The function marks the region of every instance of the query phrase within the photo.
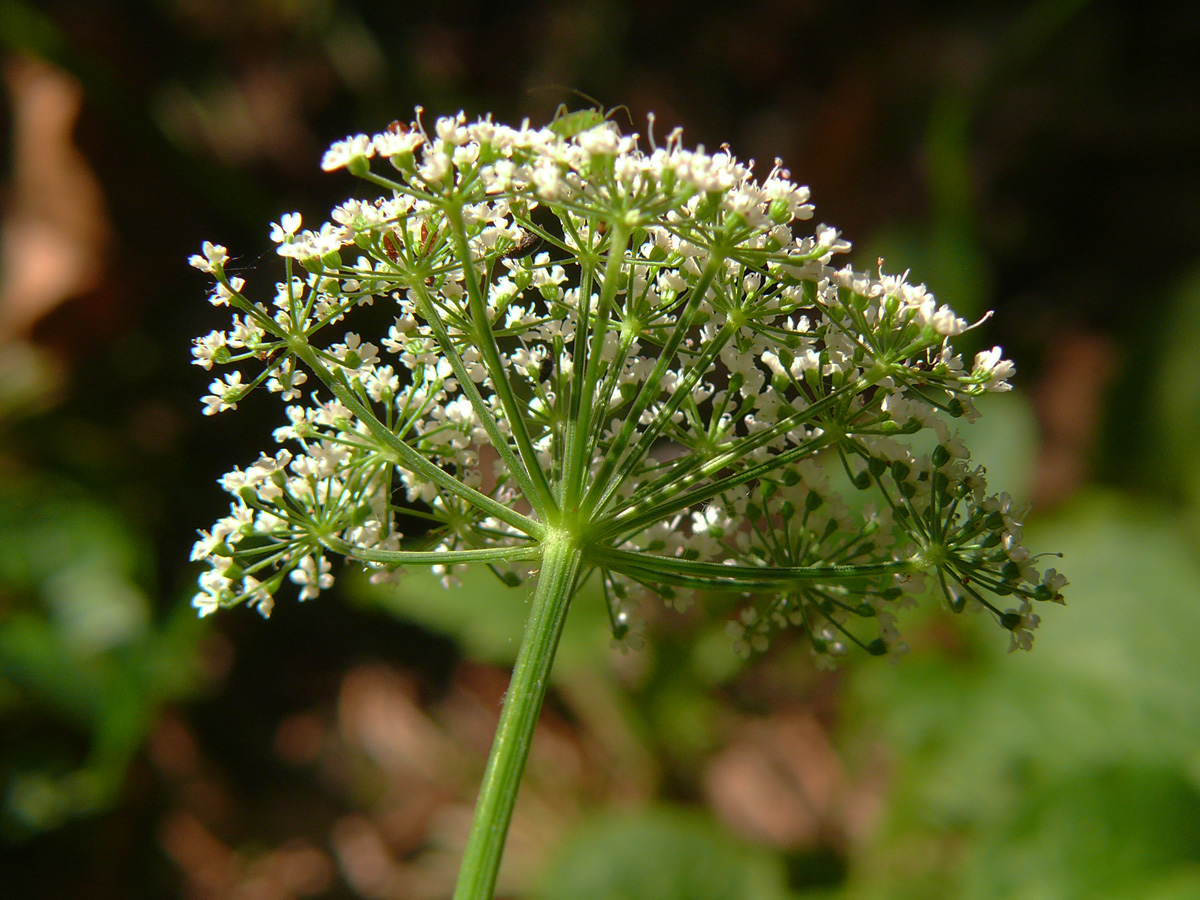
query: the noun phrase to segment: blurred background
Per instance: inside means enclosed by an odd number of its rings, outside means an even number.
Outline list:
[[[1036,504],[1027,524],[1031,547],[1064,552],[1069,606],[1046,612],[1034,653],[1011,655],[990,623],[929,612],[906,621],[912,655],[898,668],[857,658],[835,673],[817,673],[800,641],[780,640],[747,664],[731,652],[720,617],[645,608],[652,638],[642,653],[613,653],[598,604],[575,606],[517,811],[500,888],[505,899],[908,898],[1165,900],[1200,897],[1200,92],[1200,4],[1040,0],[969,3],[621,0],[412,3],[362,0],[0,0],[4,133],[0,195],[0,889],[5,897],[434,900],[448,895],[521,623],[524,596],[486,576],[454,594],[415,574],[393,593],[342,578],[338,592],[311,604],[281,603],[269,624],[245,609],[198,621],[188,606],[198,568],[187,561],[195,532],[226,512],[215,478],[264,450],[283,412],[270,401],[206,419],[197,400],[212,376],[189,364],[189,339],[222,325],[204,299],[206,280],[184,262],[205,238],[225,244],[243,268],[275,278],[266,224],[295,209],[313,223],[359,188],[345,173],[321,175],[318,158],[330,141],[426,110],[541,122],[585,91],[639,132],[652,109],[663,133],[680,123],[688,143],[724,144],[768,169],[777,156],[812,190],[818,214],[854,241],[857,266],[908,270],[969,319],[997,311],[963,346],[968,353],[999,342],[1018,363],[1017,392],[992,398],[968,436],[998,487]]]

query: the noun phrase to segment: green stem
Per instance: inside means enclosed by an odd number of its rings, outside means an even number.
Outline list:
[[[486,562],[502,563],[506,562],[531,561],[540,557],[541,553],[535,545],[497,547],[440,551],[381,550],[359,547],[332,536],[320,537],[322,545],[338,554],[360,560],[392,566],[415,565],[455,565],[467,563]]]
[[[609,480],[622,458],[636,429],[642,414],[656,397],[665,373],[675,359],[676,352],[689,332],[693,319],[724,260],[723,256],[714,252],[690,293],[688,301],[678,319],[679,324],[671,332],[661,349],[653,371],[643,383],[630,409],[620,432],[609,448],[589,490],[580,505],[586,516],[596,509],[609,484]]]
[[[417,298],[418,308],[433,332],[438,344],[458,379],[459,388],[468,399],[487,434],[492,445],[516,480],[521,491],[539,516],[545,518],[546,509],[523,462],[514,453],[487,403],[483,398],[471,377],[462,358],[454,344],[432,298],[425,287],[423,278],[415,278],[408,282],[409,288]]]
[[[715,591],[761,592],[794,590],[800,582],[837,583],[894,574],[913,573],[925,570],[916,559],[900,559],[884,562],[854,565],[839,564],[804,566],[746,566],[717,564],[667,557],[636,551],[628,551],[604,547],[593,547],[588,555],[590,559],[645,583],[676,586]]]
[[[625,255],[630,239],[630,231],[620,223],[613,227],[594,324],[589,323],[589,294],[581,291],[575,363],[578,370],[582,370],[582,377],[577,374],[573,381],[570,408],[570,426],[567,430],[566,465],[563,507],[568,510],[578,506],[584,489],[584,478],[593,448],[589,441],[596,390],[604,369],[602,353],[611,317],[611,311],[620,283],[628,276],[624,266]],[[590,347],[583,341],[583,334],[591,330]],[[613,360],[614,366],[621,367],[622,360]]]
[[[531,607],[484,776],[453,900],[491,900],[521,777],[527,760],[532,738],[548,684],[550,672],[583,557],[573,538],[560,533],[547,535],[543,545],[545,549]]]
[[[432,481],[440,487],[463,498],[478,508],[534,538],[540,537],[543,528],[540,523],[512,510],[490,497],[462,483],[438,467],[402,440],[376,417],[343,380],[339,380],[322,361],[316,350],[301,339],[289,339],[289,345],[297,357],[304,361],[340,402],[350,410],[386,448],[395,453],[399,465]]]
[[[540,497],[541,503],[534,506],[547,511],[557,510],[556,500],[538,460],[520,405],[507,375],[487,312],[487,302],[475,268],[475,258],[471,251],[460,202],[448,201],[442,207],[449,222],[456,252],[461,263],[464,284],[467,294],[470,317],[475,330],[474,336],[482,359],[511,430],[512,437],[536,495],[529,498],[533,503]]]
[[[673,415],[691,397],[695,386],[708,371],[709,366],[717,359],[721,351],[739,328],[728,319],[718,333],[704,348],[698,359],[692,362],[674,392],[639,438],[632,452],[627,455],[594,508],[600,511],[619,487],[624,479],[646,458],[651,448],[669,424]]]

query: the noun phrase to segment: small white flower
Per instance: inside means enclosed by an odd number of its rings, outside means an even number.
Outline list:
[[[422,162],[418,169],[418,173],[422,181],[429,186],[439,186],[452,170],[452,158],[448,153],[444,152],[444,148],[440,144],[426,150]]]
[[[425,137],[418,129],[406,129],[404,130],[388,131],[375,135],[372,139],[372,145],[378,155],[385,158],[413,153],[425,141]]]
[[[1062,588],[1068,584],[1067,578],[1053,568],[1049,568],[1044,572],[1042,582],[1052,592],[1056,594],[1060,593]]]
[[[464,128],[465,114],[461,111],[454,117],[440,117],[435,124],[435,132],[439,140],[452,146],[457,146],[468,140],[468,129]]]
[[[213,330],[205,337],[195,339],[192,353],[195,358],[191,363],[201,367],[207,371],[212,369],[214,361],[221,349],[227,346],[227,338],[225,333]]]
[[[241,381],[242,376],[240,371],[235,371],[224,375],[224,381],[216,379],[211,382],[209,388],[212,393],[203,397],[202,401],[205,405],[203,415],[212,415],[227,409],[236,409],[237,403],[241,398],[241,393],[244,388]]]
[[[224,283],[218,282],[214,290],[209,297],[210,302],[215,306],[227,306],[230,298],[241,291],[245,284],[244,278],[239,277],[234,277],[228,280],[228,286]]]
[[[990,350],[981,351],[975,355],[972,377],[983,381],[987,390],[999,392],[1011,390],[1011,386],[1006,382],[1015,372],[1015,365],[1009,360],[1003,358],[1001,347],[994,347]]]
[[[312,599],[318,596],[321,590],[330,588],[334,581],[329,562],[322,556],[315,557],[308,555],[301,559],[299,565],[290,572],[289,578],[292,582],[301,586],[299,597],[301,601]]]
[[[200,576],[199,581],[201,591],[194,596],[191,605],[197,609],[199,616],[204,617],[210,615],[221,607],[222,601],[231,595],[230,587],[232,582],[216,569],[209,569]]]
[[[274,600],[263,585],[256,579],[250,576],[244,576],[242,583],[242,591],[247,597],[247,605],[258,610],[262,618],[269,618],[274,606]]]
[[[202,255],[192,255],[188,261],[190,265],[207,273],[214,274],[221,270],[228,259],[227,251],[224,246],[204,241],[202,245]]]
[[[324,155],[321,162],[321,168],[326,171],[330,171],[349,166],[352,161],[361,157],[364,161],[375,155],[375,147],[370,138],[362,133],[334,143]]]
[[[301,215],[298,211],[282,215],[280,223],[272,223],[270,229],[270,239],[276,243],[283,243],[289,241],[296,233],[302,221]]]

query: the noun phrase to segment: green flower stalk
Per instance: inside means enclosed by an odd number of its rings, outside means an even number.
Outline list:
[[[379,582],[397,578],[404,566],[432,566],[450,588],[460,566],[486,564],[512,585],[533,579],[533,603],[490,758],[455,898],[491,898],[506,831],[563,622],[578,587],[591,578],[603,587],[615,642],[640,643],[639,598],[652,593],[679,609],[710,591],[744,596],[743,612],[727,626],[739,653],[761,652],[777,629],[800,629],[822,665],[856,645],[876,656],[903,653],[894,609],[932,591],[954,610],[983,609],[1009,634],[1012,649],[1031,646],[1036,601],[1060,601],[1065,579],[1052,568],[1042,573],[1022,543],[1021,514],[1006,494],[991,495],[952,422],[977,416],[973,397],[1007,389],[1013,367],[995,347],[966,366],[949,342],[969,324],[901,276],[861,273],[832,263],[850,247],[830,226],[802,227],[813,216],[808,193],[778,164],[761,180],[727,151],[686,150],[678,130],[656,143],[651,118],[647,146],[596,114],[569,114],[542,128],[439,118],[431,133],[418,121],[336,143],[323,158],[324,170],[347,169],[382,195],[340,204],[317,230],[302,230],[300,214],[287,215],[270,230],[286,272],[266,300],[252,299],[242,279],[226,273],[226,249],[208,243],[190,262],[216,279],[210,302],[232,308],[232,325],[195,341],[196,365],[230,367],[203,399],[206,415],[231,409],[261,386],[288,404],[276,451],[222,477],[232,510],[197,541],[193,557],[209,563],[193,603],[202,615],[244,602],[266,616],[287,582],[310,600],[334,582],[330,556],[357,561]],[[391,327],[372,341],[349,329],[360,309],[385,303]],[[399,521],[426,523],[415,534],[401,533]]]

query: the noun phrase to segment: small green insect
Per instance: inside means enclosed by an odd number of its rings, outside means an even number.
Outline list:
[[[553,120],[549,124],[549,129],[562,138],[570,138],[587,131],[603,123],[607,117],[601,110],[597,108],[569,111],[564,103],[558,107]]]
[[[570,138],[596,127],[613,116],[618,110],[624,110],[628,117],[629,112],[627,107],[623,105],[607,110],[596,99],[573,89],[572,93],[593,104],[592,108],[570,111],[565,103],[559,105],[548,127],[556,134],[563,138]]]

